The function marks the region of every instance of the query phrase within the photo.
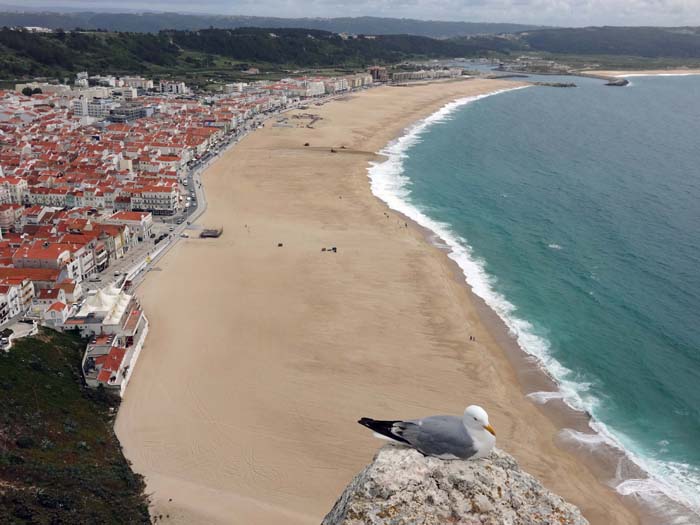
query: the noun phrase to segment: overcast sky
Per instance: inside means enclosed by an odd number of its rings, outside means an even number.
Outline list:
[[[116,3],[111,0],[0,0],[0,5],[20,5],[26,8],[44,7],[59,10],[63,8],[93,10],[126,11],[143,10],[212,13],[217,14],[298,17],[381,16],[440,20],[491,22],[515,22],[570,26],[599,25],[700,25],[700,0],[351,0],[198,0],[126,0]]]

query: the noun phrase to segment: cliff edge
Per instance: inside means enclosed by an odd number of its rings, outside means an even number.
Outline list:
[[[412,449],[386,445],[377,454],[372,462],[352,480],[327,516],[323,520],[322,525],[434,525],[442,524],[477,525],[588,525],[587,521],[577,508],[546,489],[534,478],[521,470],[514,458],[497,449],[487,458],[468,461],[447,461],[425,456]]]

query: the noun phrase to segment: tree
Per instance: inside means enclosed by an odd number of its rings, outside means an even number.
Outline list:
[[[43,94],[42,89],[37,87],[38,88],[34,88],[31,93],[32,95],[37,94]]]
[[[30,97],[32,96],[33,92],[32,88],[28,87],[24,87],[26,88],[23,88],[22,93],[24,95]]]

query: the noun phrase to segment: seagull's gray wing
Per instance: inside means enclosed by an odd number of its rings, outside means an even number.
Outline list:
[[[476,454],[477,450],[460,417],[450,416],[432,416],[421,419],[398,422],[394,426],[394,432],[419,451],[426,455],[442,457],[454,456],[461,459],[466,459]]]

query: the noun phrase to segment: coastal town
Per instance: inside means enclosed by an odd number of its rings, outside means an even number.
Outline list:
[[[198,233],[204,237],[216,235],[216,230],[199,230],[191,223],[204,211],[206,201],[200,176],[207,164],[270,115],[294,108],[306,109],[325,100],[392,81],[397,83],[459,77],[463,70],[457,68],[393,73],[391,80],[385,68],[376,66],[363,73],[327,78],[301,78],[226,84],[218,94],[192,92],[183,82],[160,81],[134,76],[117,77],[80,73],[69,83],[29,82],[0,93],[0,327],[10,329],[0,344],[7,351],[13,338],[40,325],[59,330],[76,330],[89,341],[83,361],[85,383],[123,393],[148,331],[148,320],[132,289],[178,239]],[[287,119],[281,117],[272,125],[289,126]]]
[[[229,84],[219,96],[193,94],[184,83],[154,81],[140,77],[89,76],[87,72],[78,73],[72,85],[31,82],[17,85],[14,91],[0,91],[0,327],[14,326],[12,333],[20,333],[23,324],[42,325],[58,330],[76,330],[89,340],[82,364],[86,384],[123,393],[148,331],[148,318],[131,292],[134,283],[178,237],[187,237],[186,228],[203,210],[204,200],[200,171],[218,152],[258,125],[266,115],[298,106],[304,101],[366,88],[382,77],[383,68],[376,68],[370,73],[327,79],[286,79],[277,83],[262,82]],[[11,345],[11,335],[0,340],[5,350]]]
[[[700,129],[700,25],[700,7],[674,11],[624,0],[606,10],[537,2],[374,5],[201,2],[180,13],[176,2],[106,4],[92,0],[32,0],[0,9],[0,416],[0,523],[284,525],[393,525],[397,522],[564,523],[575,525],[695,523],[700,514],[699,332],[692,321],[700,306],[700,240],[691,226],[700,222],[700,185],[693,180]]]

